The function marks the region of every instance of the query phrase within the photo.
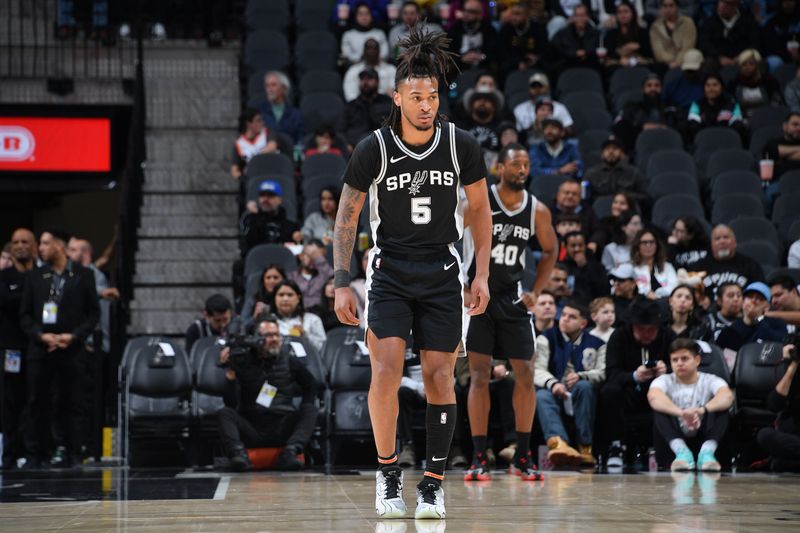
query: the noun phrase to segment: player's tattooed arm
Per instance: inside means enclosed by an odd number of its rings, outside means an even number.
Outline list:
[[[365,199],[365,193],[345,184],[340,197],[333,235],[334,270],[345,270],[349,271],[351,258],[355,243],[359,216]]]

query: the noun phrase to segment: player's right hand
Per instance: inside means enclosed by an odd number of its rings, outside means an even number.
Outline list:
[[[471,300],[467,314],[471,316],[479,315],[484,313],[490,299],[488,285],[488,281],[486,278],[476,276],[470,288]]]
[[[355,296],[351,288],[347,287],[335,289],[335,301],[334,310],[339,321],[344,325],[359,326],[360,322],[356,316],[357,309]]]

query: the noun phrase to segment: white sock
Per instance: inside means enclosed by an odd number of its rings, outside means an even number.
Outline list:
[[[686,442],[682,439],[677,438],[670,440],[669,445],[670,449],[677,455],[683,449],[687,448]]]
[[[709,451],[713,454],[716,450],[718,445],[717,441],[713,440],[708,440],[703,443],[700,451],[704,451],[708,450]]]

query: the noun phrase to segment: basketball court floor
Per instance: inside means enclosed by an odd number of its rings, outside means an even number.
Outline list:
[[[445,482],[448,518],[444,521],[378,520],[374,512],[374,471],[355,471],[339,475],[258,473],[248,474],[226,474],[181,471],[110,468],[68,472],[5,473],[0,484],[0,532],[54,531],[111,532],[135,531],[198,532],[302,532],[306,531],[389,532],[551,532],[612,531],[616,533],[681,531],[686,532],[715,531],[719,532],[800,531],[800,476],[755,474],[720,475],[692,474],[672,475],[668,473],[612,475],[566,472],[547,472],[544,482],[524,482],[498,471],[492,481],[464,483],[454,471]],[[406,472],[405,498],[413,516],[414,500],[413,489],[420,472]]]

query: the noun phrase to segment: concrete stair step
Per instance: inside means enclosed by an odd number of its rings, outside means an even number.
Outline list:
[[[238,237],[238,221],[235,214],[222,216],[188,215],[169,215],[165,216],[153,215],[143,215],[138,233],[140,238],[172,237],[177,238],[185,237],[234,238]]]
[[[171,39],[160,43],[148,43],[144,51],[144,70],[146,80],[168,78],[219,79],[238,82],[240,46],[226,43],[221,49],[208,49],[202,41],[175,40]]]
[[[207,298],[213,294],[222,294],[232,300],[233,294],[230,286],[195,287],[191,286],[167,287],[135,287],[133,299],[130,303],[130,308],[138,310],[192,310],[196,312],[202,311]]]
[[[239,256],[238,243],[236,239],[140,239],[136,259],[139,264],[146,261],[180,260],[217,261],[233,261]]]
[[[65,96],[61,96],[48,92],[44,79],[23,79],[4,76],[0,88],[0,101],[8,103],[57,104],[133,104],[132,98],[124,92],[122,85],[119,80],[88,80],[76,79],[73,93]],[[0,50],[0,57],[5,57],[1,49]]]
[[[182,336],[193,321],[202,316],[202,308],[194,310],[149,310],[131,309],[131,320],[127,329],[129,335],[169,335]]]
[[[139,285],[190,285],[194,284],[219,285],[230,283],[231,279],[233,258],[227,260],[209,261],[189,261],[179,260],[157,261],[147,261],[137,262],[134,284]]]
[[[228,173],[217,169],[179,169],[147,168],[145,172],[144,192],[148,193],[165,192],[214,192],[239,193],[239,184]]]
[[[240,108],[239,84],[236,79],[187,79],[162,78],[147,80],[147,123],[149,127],[227,128],[232,129],[237,128],[237,118]]]
[[[236,138],[235,130],[221,130],[197,129],[193,130],[167,129],[149,129],[146,135],[147,159],[147,169],[168,168],[195,169],[199,168],[228,170],[231,162],[232,148]]]
[[[143,196],[142,215],[154,215],[171,216],[176,215],[229,216],[235,219],[238,215],[238,208],[236,196],[232,194],[145,194]]]

